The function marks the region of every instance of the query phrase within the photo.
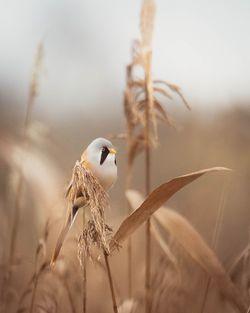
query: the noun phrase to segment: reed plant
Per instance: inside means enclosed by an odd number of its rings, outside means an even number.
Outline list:
[[[163,312],[205,312],[209,305],[221,312],[238,312],[245,313],[249,311],[249,290],[250,280],[249,271],[250,251],[249,243],[226,270],[216,252],[222,229],[232,173],[228,167],[212,167],[177,176],[152,189],[152,151],[161,145],[161,137],[157,126],[162,122],[169,126],[174,126],[174,122],[168,111],[168,105],[178,96],[186,107],[190,108],[179,87],[173,83],[153,77],[153,34],[156,11],[156,4],[154,0],[143,0],[140,19],[140,37],[132,44],[132,61],[126,68],[126,84],[123,104],[126,123],[126,133],[119,137],[125,138],[127,150],[126,163],[126,177],[118,177],[125,180],[125,188],[126,202],[121,200],[121,208],[127,206],[127,214],[117,221],[107,220],[106,213],[113,206],[108,196],[92,172],[84,167],[81,160],[76,162],[73,168],[70,183],[66,193],[66,206],[60,194],[60,212],[67,206],[69,214],[75,205],[82,211],[82,220],[77,235],[73,228],[68,237],[53,249],[55,242],[55,231],[62,220],[52,217],[53,206],[42,233],[37,234],[36,249],[32,249],[17,262],[17,240],[20,230],[20,217],[30,205],[34,211],[43,208],[44,203],[39,189],[32,195],[34,180],[25,181],[22,161],[18,163],[16,188],[13,188],[14,200],[14,215],[8,235],[10,243],[6,260],[0,255],[1,298],[0,309],[3,313],[14,313],[103,312],[110,312],[112,307],[114,313]],[[166,206],[167,202],[185,187],[197,181],[192,190],[201,185],[205,184],[201,177],[212,176],[212,172],[226,176],[220,202],[217,210],[211,248],[192,224],[188,217]],[[20,139],[22,150],[28,152],[29,141],[28,132],[31,126],[32,109],[38,93],[40,69],[43,59],[43,47],[40,43],[35,60],[30,87],[23,133]],[[143,194],[134,188],[135,161],[141,153],[144,157]],[[0,141],[0,158],[12,164],[11,146]],[[145,258],[136,257],[133,251],[141,253],[145,241]],[[52,172],[58,163],[55,159],[47,171]],[[203,285],[194,280],[196,274],[199,279],[205,277]],[[34,222],[32,218],[23,224],[28,228]],[[123,270],[126,262],[128,266],[128,275],[124,275]],[[34,175],[39,176],[38,168],[33,165]],[[140,229],[145,224],[146,230],[141,236]],[[207,190],[212,186],[208,182],[203,188]],[[25,263],[28,273],[21,273]],[[191,288],[195,293],[195,298],[190,296]],[[2,232],[0,228],[0,239],[2,243]],[[213,301],[208,299],[215,294]],[[28,191],[24,192],[24,184]],[[191,199],[197,196],[193,193]],[[48,151],[48,158],[52,158]],[[0,193],[0,207],[2,202]],[[22,205],[23,198],[26,205]]]

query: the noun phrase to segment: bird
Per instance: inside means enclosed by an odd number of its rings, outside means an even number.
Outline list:
[[[104,138],[96,138],[87,146],[86,150],[82,153],[81,160],[81,165],[86,169],[90,171],[92,175],[96,178],[105,191],[108,191],[114,184],[117,178],[117,165],[116,156],[117,152],[112,143],[108,140]],[[75,201],[66,218],[66,221],[59,235],[50,264],[52,266],[54,265],[59,254],[65,238],[70,229],[73,224],[78,212],[80,208],[87,205],[86,201],[80,193],[79,196]],[[68,195],[72,187],[72,180],[68,187],[66,192],[66,196]]]

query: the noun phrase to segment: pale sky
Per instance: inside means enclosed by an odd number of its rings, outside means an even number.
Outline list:
[[[0,0],[0,96],[10,92],[21,104],[25,103],[35,49],[39,40],[43,39],[45,47],[45,59],[41,78],[39,102],[41,109],[53,114],[59,111],[66,114],[75,107],[81,106],[86,111],[98,108],[103,105],[121,105],[125,79],[125,66],[130,60],[131,43],[139,34],[139,19],[141,0],[93,0],[89,1],[79,0]],[[168,80],[179,85],[194,108],[226,106],[238,101],[250,101],[250,0],[178,0],[174,1],[158,0],[153,46],[153,72],[155,78]]]

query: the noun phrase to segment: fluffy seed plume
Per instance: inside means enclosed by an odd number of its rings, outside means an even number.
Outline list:
[[[128,139],[131,142],[138,137],[145,137],[145,128],[148,129],[146,138],[138,143],[138,149],[135,154],[140,152],[139,146],[144,145],[157,146],[158,142],[158,134],[157,127],[158,121],[166,123],[171,126],[175,126],[173,120],[168,114],[165,103],[163,103],[163,99],[172,100],[174,95],[177,95],[188,109],[191,109],[178,86],[163,80],[153,79],[152,74],[152,42],[156,7],[155,0],[143,0],[142,4],[140,24],[140,30],[141,34],[140,39],[134,41],[132,48],[132,61],[127,67],[127,85],[124,94],[124,111],[127,124],[127,129]],[[132,150],[132,143],[128,147]]]
[[[89,207],[90,211],[90,218],[82,234],[79,239],[79,247],[83,247],[81,243],[83,241],[85,247],[85,251],[89,256],[89,249],[91,245],[95,245],[102,249],[109,255],[109,246],[107,240],[107,230],[111,229],[105,224],[104,213],[105,209],[109,207],[108,195],[98,181],[93,175],[90,170],[87,169],[82,162],[77,161],[74,167],[73,171],[71,184],[67,196],[71,208],[80,196],[84,198],[85,204]]]

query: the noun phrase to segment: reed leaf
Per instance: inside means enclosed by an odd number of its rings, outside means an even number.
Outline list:
[[[205,242],[200,235],[188,221],[178,213],[166,208],[162,207],[153,214],[153,221],[160,225],[162,229],[171,235],[184,249],[191,258],[198,263],[214,281],[225,298],[237,308],[238,308],[240,312],[246,312],[247,308],[247,305],[245,300],[239,291],[232,282],[229,276],[214,253]],[[127,193],[127,197],[131,205],[132,209],[134,209],[141,205],[141,203],[145,203],[143,196],[137,191],[132,190]],[[160,239],[164,241],[164,236]],[[162,242],[161,245],[164,245]],[[167,246],[166,242],[165,246]]]
[[[135,210],[124,220],[115,234],[111,243],[111,250],[115,248],[117,244],[121,244],[125,240],[136,230],[158,209],[172,196],[181,189],[185,186],[198,178],[203,175],[210,172],[221,171],[230,171],[230,169],[223,167],[214,167],[198,171],[174,178],[168,182],[164,183],[151,192],[142,204]],[[129,191],[127,191],[127,195],[129,195]]]

